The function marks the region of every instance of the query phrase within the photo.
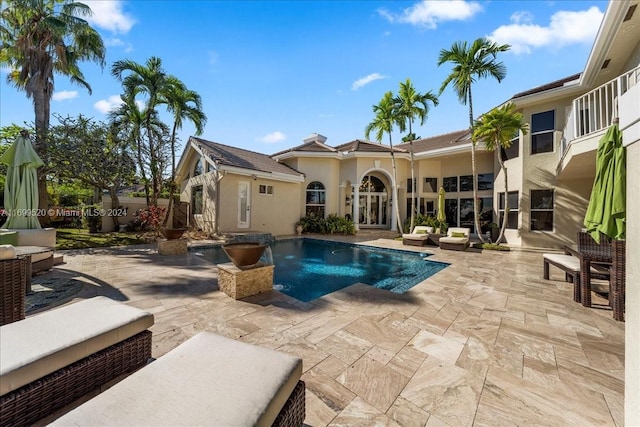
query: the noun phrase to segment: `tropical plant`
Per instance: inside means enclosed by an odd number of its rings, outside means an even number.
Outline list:
[[[152,205],[143,209],[139,209],[134,215],[134,221],[141,225],[142,230],[153,230],[156,236],[156,237],[160,236],[160,230],[162,223],[163,218],[167,209],[156,205]]]
[[[497,62],[497,55],[510,49],[510,45],[505,44],[499,45],[485,38],[478,38],[470,46],[465,42],[455,42],[450,50],[442,49],[439,54],[438,66],[448,62],[454,65],[452,70],[441,85],[440,95],[448,85],[452,84],[460,102],[469,106],[469,131],[473,134],[474,121],[473,108],[472,85],[478,78],[494,77],[499,83],[506,77],[506,68],[502,62]],[[471,150],[474,215],[475,230],[481,242],[484,242],[480,229],[479,220],[478,197],[478,187],[475,154],[475,142],[472,141]]]
[[[60,124],[50,128],[50,152],[52,162],[55,166],[51,174],[63,182],[80,182],[85,185],[96,189],[101,198],[102,190],[108,190],[111,200],[111,205],[115,208],[119,206],[118,192],[123,185],[129,185],[133,180],[135,172],[135,161],[127,143],[119,138],[106,123],[99,122],[81,115],[75,118],[55,115]],[[116,231],[119,226],[119,220],[117,216],[111,216]],[[100,199],[93,202],[100,203]]]
[[[394,181],[392,188],[393,194],[393,202],[395,209],[397,224],[397,230],[402,230],[402,223],[399,213],[399,204],[397,186],[397,170],[392,139],[392,133],[394,125],[400,126],[403,122],[402,118],[398,115],[394,98],[392,92],[388,91],[384,95],[379,104],[371,106],[375,115],[374,120],[365,127],[365,137],[369,140],[371,132],[376,131],[375,138],[378,143],[381,143],[385,133],[387,133],[389,138],[390,153],[392,162],[393,179]]]
[[[504,208],[505,214],[502,222],[499,236],[495,243],[498,243],[502,241],[508,220],[509,207],[508,204],[508,179],[507,168],[502,157],[502,149],[510,148],[513,137],[521,132],[526,135],[528,127],[524,120],[522,113],[516,111],[516,105],[509,103],[501,107],[496,108],[481,116],[475,123],[472,138],[474,144],[481,140],[483,141],[487,150],[492,151],[497,151],[497,156],[504,178],[505,203]]]
[[[69,77],[71,81],[85,87],[91,94],[91,88],[80,69],[79,65],[81,61],[93,61],[104,67],[105,49],[102,39],[97,31],[91,27],[83,17],[91,16],[92,12],[89,6],[72,0],[3,0],[0,15],[0,65],[8,67],[7,82],[20,90],[25,91],[28,98],[32,99],[35,117],[35,149],[42,158],[46,159],[46,144],[50,118],[50,103],[54,88],[54,74],[59,74]],[[48,206],[48,198],[46,187],[46,168],[40,168],[38,172],[39,204],[41,208]]]
[[[331,214],[324,218],[321,216],[313,213],[300,218],[301,219],[295,224],[303,227],[303,231],[307,233],[330,234],[338,234],[351,235],[355,234],[355,227],[354,222],[346,218]]]
[[[176,167],[175,163],[176,157],[175,149],[176,141],[176,131],[182,128],[183,120],[188,120],[192,122],[196,129],[195,135],[201,135],[207,120],[206,116],[202,110],[202,101],[200,96],[197,92],[187,89],[185,85],[178,79],[171,77],[168,80],[168,88],[164,95],[166,100],[167,108],[173,116],[174,120],[171,135],[170,145],[171,149],[171,175],[169,185],[170,195],[169,200],[168,213],[165,217],[163,225],[166,225],[169,215],[172,211],[174,195],[177,185],[175,182],[175,177]]]
[[[436,107],[438,104],[438,98],[430,91],[423,94],[417,91],[408,77],[405,82],[401,82],[398,94],[395,98],[396,109],[396,113],[401,121],[400,131],[404,132],[408,126],[411,178],[412,187],[411,190],[411,200],[410,229],[412,230],[414,226],[416,208],[414,195],[415,189],[415,176],[414,157],[413,142],[416,138],[412,130],[412,124],[416,118],[420,120],[420,125],[423,125],[429,111],[429,101]]]

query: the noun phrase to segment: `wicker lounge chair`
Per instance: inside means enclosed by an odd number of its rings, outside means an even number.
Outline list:
[[[428,226],[415,226],[411,233],[406,233],[402,235],[403,241],[403,245],[422,246],[426,245],[429,239],[429,233],[433,233],[433,228]]]
[[[55,309],[0,327],[0,333],[3,342],[0,348],[0,426],[30,425],[123,374],[129,373],[143,366],[151,356],[151,332],[146,329],[153,324],[153,315],[149,313],[103,297],[97,297]]]
[[[549,280],[550,276],[550,264],[562,270],[565,274],[566,281],[574,283],[574,293],[573,298],[576,303],[581,301],[580,259],[579,256],[573,256],[577,254],[569,248],[565,248],[565,254],[551,253],[543,253],[543,267],[544,271],[543,275],[544,279]],[[609,280],[609,271],[606,269],[599,269],[595,266],[591,266],[591,277],[605,280]]]
[[[469,238],[470,232],[470,228],[452,227],[448,229],[446,237],[441,237],[439,240],[439,244],[441,249],[452,250],[465,251],[470,245]]]
[[[25,298],[27,275],[27,258],[14,258],[16,259],[0,260],[0,325],[16,322],[25,318]]]

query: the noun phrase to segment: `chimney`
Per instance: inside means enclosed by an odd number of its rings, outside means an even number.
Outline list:
[[[327,138],[327,137],[317,133],[312,133],[307,137],[303,139],[304,144],[305,143],[316,142],[324,144],[326,142]]]

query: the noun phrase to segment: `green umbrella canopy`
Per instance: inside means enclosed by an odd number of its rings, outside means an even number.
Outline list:
[[[38,219],[34,213],[38,206],[38,193],[37,168],[44,164],[33,148],[29,139],[21,134],[16,140],[0,158],[0,162],[7,164],[7,174],[5,182],[4,206],[9,215],[4,227],[19,229],[34,229],[41,228]]]
[[[438,194],[438,205],[437,220],[443,223],[446,219],[445,210],[445,191],[443,187],[441,187]]]
[[[596,175],[584,222],[587,232],[589,232],[596,242],[600,243],[600,233],[617,240],[625,239],[626,205],[625,195],[626,191],[626,150],[622,145],[622,135],[617,125],[612,125],[600,140],[596,157]]]

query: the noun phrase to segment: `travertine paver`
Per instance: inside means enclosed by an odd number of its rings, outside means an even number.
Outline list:
[[[236,301],[217,290],[217,267],[196,256],[159,256],[151,246],[65,252],[65,262],[47,275],[69,277],[87,282],[78,299],[102,294],[155,313],[153,356],[159,357],[203,329],[303,357],[307,396],[307,424],[313,426],[329,425],[362,426],[377,425],[428,426],[451,425],[623,425],[624,323],[613,321],[610,309],[586,308],[572,301],[572,285],[563,281],[564,273],[551,268],[551,280],[544,280],[541,252],[442,251],[437,248],[402,247],[401,242],[364,232],[357,237],[337,238],[376,246],[434,252],[433,259],[452,264],[401,296],[358,284],[305,304],[274,291]],[[607,300],[594,296],[594,302],[604,307]]]

